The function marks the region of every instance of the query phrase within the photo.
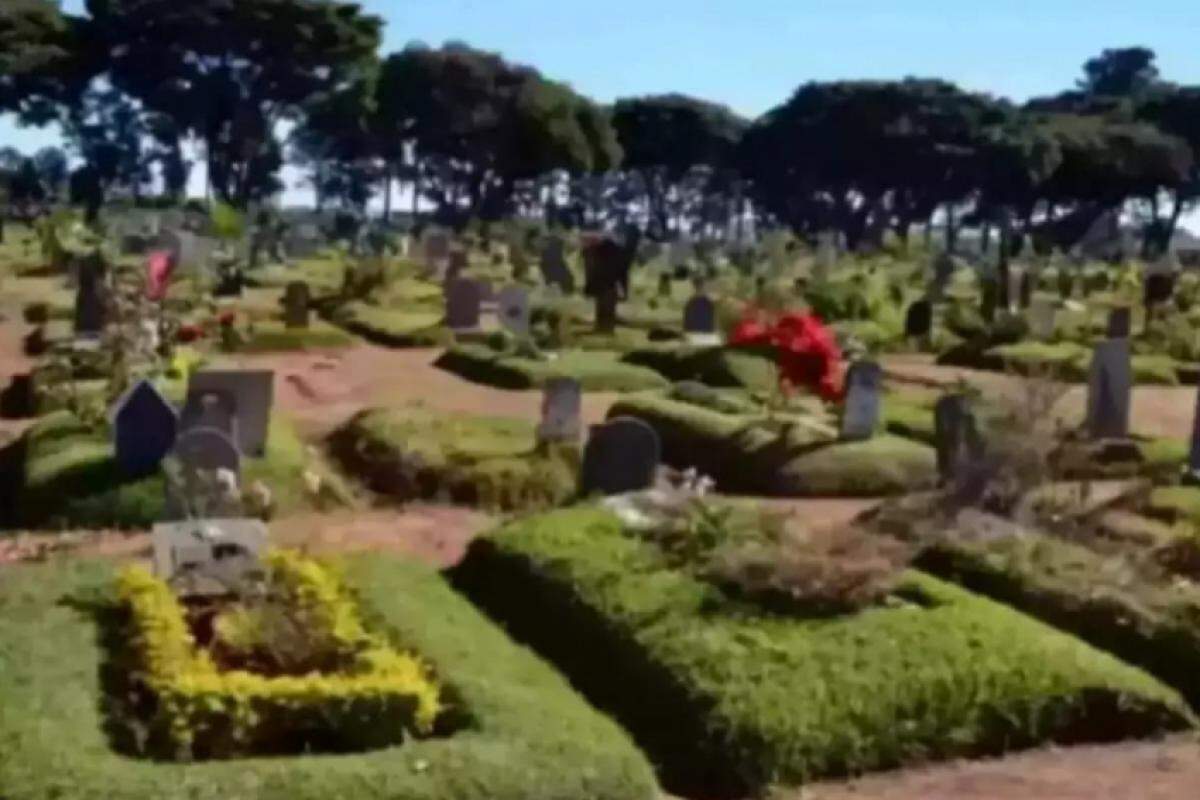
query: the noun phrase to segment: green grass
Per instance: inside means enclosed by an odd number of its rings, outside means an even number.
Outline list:
[[[599,509],[579,508],[522,520],[475,544],[454,576],[459,586],[517,635],[554,660],[597,705],[617,715],[656,762],[668,790],[709,796],[760,790],[770,784],[796,784],[816,777],[890,767],[927,759],[993,753],[1054,741],[1121,738],[1188,726],[1192,720],[1179,697],[1143,673],[1020,614],[919,573],[907,573],[891,602],[851,615],[811,618],[774,615],[726,596],[717,587],[670,566],[662,551],[646,540],[624,534],[616,518]]]
[[[1031,534],[1027,538],[980,544],[943,541],[926,551],[918,563],[923,568],[996,599],[1069,632],[1152,673],[1181,692],[1200,709],[1200,586],[1144,573],[1122,557],[1103,555],[1084,546],[1045,535]]]
[[[729,387],[759,389],[773,389],[778,381],[773,354],[751,348],[718,347],[714,348],[701,348],[667,345],[630,351],[623,358],[624,362],[653,369],[672,382],[685,381],[696,381],[716,387]]]
[[[881,418],[885,430],[896,435],[933,445],[936,439],[935,420],[934,412],[928,403],[894,394],[884,396],[881,408]]]
[[[449,737],[409,742],[398,747],[351,755],[288,757],[180,764],[137,759],[113,751],[102,710],[106,653],[101,643],[109,629],[96,623],[109,620],[112,568],[108,563],[75,560],[41,566],[9,567],[0,586],[0,795],[7,800],[45,800],[93,796],[97,791],[114,800],[321,800],[336,798],[430,800],[650,800],[658,795],[649,766],[618,727],[586,705],[562,678],[531,654],[512,643],[429,570],[382,554],[351,558],[347,574],[374,623],[400,643],[421,653],[462,703],[465,728]]]
[[[935,480],[936,458],[933,449],[921,443],[891,435],[880,435],[864,442],[840,442],[820,430],[801,424],[805,416],[791,417],[794,423],[781,430],[768,427],[762,414],[728,414],[647,392],[620,399],[610,411],[609,417],[632,416],[647,422],[660,434],[665,462],[681,468],[692,466],[715,479],[722,491],[780,496],[877,496],[919,488]]]
[[[109,434],[84,425],[67,411],[57,411],[41,418],[23,437],[24,466],[10,518],[4,518],[4,524],[43,528],[78,527],[145,528],[162,519],[165,500],[165,481],[160,473],[130,482],[117,468]],[[279,415],[273,415],[265,457],[243,459],[242,484],[248,487],[260,480],[272,493],[278,515],[320,506],[350,504],[353,498],[339,477],[301,441],[294,428]],[[303,475],[309,469],[322,477],[324,489],[320,500],[309,497]]]
[[[1190,486],[1164,486],[1154,488],[1147,502],[1147,512],[1153,516],[1171,521],[1182,520],[1200,523],[1200,487]]]
[[[562,449],[538,453],[534,424],[524,420],[450,415],[414,405],[395,409],[375,409],[360,413],[331,436],[331,449],[348,471],[361,477],[370,488],[400,500],[440,498],[467,504],[507,510],[555,505],[575,494],[578,456]]]
[[[539,387],[555,376],[578,379],[584,391],[603,391],[624,392],[666,387],[667,381],[651,369],[622,362],[617,352],[573,350],[559,352],[558,358],[543,360],[507,355],[482,344],[465,344],[448,349],[435,364],[441,368],[473,382],[505,389],[529,389]]]
[[[354,301],[331,313],[329,321],[370,341],[390,347],[426,347],[444,343],[448,338],[448,333],[439,327],[444,315],[441,310],[430,307],[404,308],[387,308]]]

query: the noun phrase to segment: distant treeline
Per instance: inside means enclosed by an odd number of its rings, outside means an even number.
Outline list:
[[[726,236],[748,220],[785,226],[811,241],[821,231],[840,231],[849,247],[879,243],[888,232],[901,239],[936,216],[951,244],[962,225],[996,232],[1007,254],[1031,243],[1040,249],[1071,247],[1105,212],[1135,210],[1147,257],[1165,249],[1182,214],[1200,198],[1200,87],[1175,85],[1159,76],[1153,51],[1141,47],[1107,50],[1087,62],[1075,88],[1021,105],[933,79],[808,83],[756,121],[743,119],[724,106],[677,94],[622,99],[603,106],[530,68],[457,42],[435,49],[416,43],[390,55],[379,53],[384,22],[351,3],[321,0],[87,0],[84,16],[64,15],[52,0],[5,0],[0,6],[0,110],[14,112],[31,125],[60,124],[73,159],[52,147],[28,159],[11,150],[0,151],[0,163],[15,208],[68,197],[94,215],[111,196],[183,198],[194,155],[204,160],[211,196],[242,208],[279,193],[285,162],[304,170],[322,207],[361,212],[380,195],[389,214],[396,187],[436,209],[435,216],[450,224],[525,215],[574,226],[636,224],[656,239],[681,231]]]

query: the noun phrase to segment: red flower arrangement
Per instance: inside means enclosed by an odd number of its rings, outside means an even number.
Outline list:
[[[204,330],[200,325],[192,324],[184,324],[179,327],[177,335],[178,340],[182,343],[189,343],[204,337]]]
[[[762,309],[748,307],[745,315],[735,326],[730,336],[730,344],[737,346],[769,346],[775,348],[781,390],[787,393],[796,388],[803,387],[815,392],[826,402],[839,402],[843,396],[842,354],[831,331],[812,313],[786,312],[773,319]]]

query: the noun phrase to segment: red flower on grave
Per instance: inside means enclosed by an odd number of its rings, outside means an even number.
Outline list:
[[[226,311],[219,316],[217,320],[220,325],[225,327],[232,326],[235,321],[235,312],[231,311]]]
[[[180,325],[177,335],[178,340],[183,343],[189,343],[204,337],[204,330],[200,325],[192,324]]]
[[[155,251],[148,256],[146,264],[147,279],[146,284],[146,295],[148,299],[158,302],[164,299],[167,293],[171,276],[175,267],[175,255],[168,251]]]
[[[842,400],[844,388],[843,383],[842,356],[833,333],[812,313],[788,312],[771,321],[763,310],[751,307],[731,332],[730,343],[736,346],[769,345],[775,349],[780,386],[786,395],[796,389],[804,388],[816,393],[828,403]]]

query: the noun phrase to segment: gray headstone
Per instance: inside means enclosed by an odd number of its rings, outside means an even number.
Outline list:
[[[441,276],[446,268],[447,260],[449,259],[451,242],[450,237],[446,232],[434,229],[425,232],[422,243],[423,257],[427,272]]]
[[[983,445],[968,398],[962,395],[947,395],[939,399],[935,407],[935,440],[939,477],[945,483],[954,481],[975,461],[982,457]]]
[[[512,285],[504,288],[497,297],[497,315],[502,326],[516,336],[525,336],[529,333],[531,314],[531,308],[528,291],[524,286]]]
[[[197,428],[182,430],[176,440],[172,453],[186,469],[213,470],[224,469],[240,476],[241,452],[233,439],[222,431],[214,428]]]
[[[1128,307],[1118,307],[1111,310],[1108,318],[1107,329],[1107,337],[1110,339],[1126,339],[1130,336],[1132,324],[1132,310]]]
[[[584,495],[595,493],[609,495],[644,490],[653,485],[661,457],[661,444],[657,432],[643,421],[629,417],[618,417],[603,424],[591,426],[584,454],[581,475],[581,490]]]
[[[127,391],[115,404],[112,420],[116,464],[126,477],[139,477],[153,473],[174,445],[178,429],[178,420],[175,410],[151,382],[142,380]]]
[[[307,283],[300,281],[293,281],[288,284],[285,290],[284,303],[284,320],[287,328],[305,328],[309,327],[310,291]]]
[[[879,363],[865,362],[855,362],[848,370],[846,380],[847,391],[841,419],[841,438],[848,440],[863,440],[871,438],[874,434],[879,420],[883,373]]]
[[[217,247],[217,242],[210,238],[201,236],[185,231],[181,231],[176,235],[179,243],[178,258],[178,264],[181,269],[190,270],[199,270],[207,272],[211,265],[211,260]]]
[[[465,248],[457,247],[451,250],[449,254],[448,264],[445,275],[445,280],[449,282],[460,278],[465,271],[469,268],[469,255]]]
[[[1043,341],[1051,339],[1055,333],[1056,313],[1056,307],[1053,301],[1043,297],[1039,297],[1030,305],[1028,316],[1030,330],[1034,337]]]
[[[155,524],[152,534],[155,574],[169,583],[179,596],[186,597],[226,594],[262,571],[261,559],[268,546],[267,528],[260,520],[244,519],[206,519]]]
[[[240,452],[248,456],[261,457],[264,453],[268,436],[273,396],[274,372],[269,370],[201,370],[192,374],[189,382],[187,395],[190,401],[193,395],[214,394],[232,397],[236,421],[237,443]]]
[[[1129,430],[1132,384],[1132,375],[1130,345],[1128,339],[1116,338],[1098,344],[1094,351],[1089,379],[1087,417],[1087,429],[1092,439],[1127,438]]]
[[[715,305],[711,299],[704,295],[696,295],[689,300],[684,309],[683,326],[685,333],[712,334],[716,329],[716,310]]]
[[[570,294],[574,292],[575,285],[574,278],[567,265],[565,254],[565,245],[561,237],[554,235],[546,237],[541,254],[540,267],[544,283],[556,286],[565,294]]]
[[[460,331],[477,330],[480,324],[481,295],[479,286],[475,281],[461,278],[447,283],[445,294],[446,324],[451,330]]]
[[[578,441],[581,434],[582,389],[579,381],[571,378],[553,378],[545,382],[540,424],[538,430],[538,440],[545,442]]]

